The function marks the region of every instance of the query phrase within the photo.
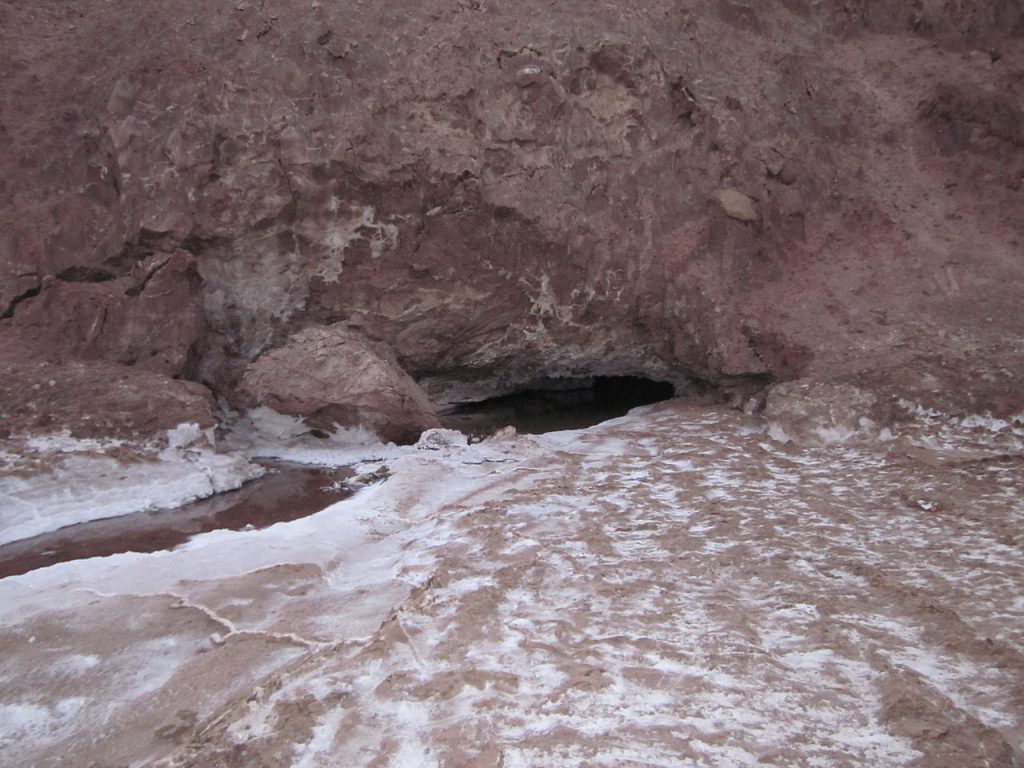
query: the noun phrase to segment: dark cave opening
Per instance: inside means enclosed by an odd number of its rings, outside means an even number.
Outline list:
[[[672,383],[633,376],[599,376],[584,378],[556,378],[540,380],[514,393],[477,402],[458,405],[439,415],[443,426],[461,431],[472,437],[485,437],[506,426],[514,426],[519,433],[532,434],[589,427],[604,421],[624,415],[633,408],[669,399],[675,396],[675,388]]]

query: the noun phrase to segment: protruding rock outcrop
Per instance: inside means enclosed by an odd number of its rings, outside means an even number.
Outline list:
[[[74,437],[123,436],[149,437],[187,422],[205,429],[217,423],[213,397],[208,389],[194,382],[175,380],[156,372],[98,361],[68,361],[58,365],[44,362],[0,363],[0,440],[14,434],[68,430]]]
[[[201,282],[193,255],[183,251],[167,254],[156,254],[138,262],[127,275],[117,278],[112,271],[96,267],[72,267],[43,279],[38,294],[21,301],[0,335],[0,351],[8,361],[27,360],[60,363],[72,360],[101,360],[174,376],[181,374],[189,355],[203,328]]]

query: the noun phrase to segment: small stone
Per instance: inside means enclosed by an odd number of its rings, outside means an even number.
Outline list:
[[[529,62],[518,68],[515,75],[515,81],[521,87],[525,87],[542,82],[545,78],[545,72],[543,67],[537,63]]]
[[[465,447],[469,443],[466,435],[456,430],[437,428],[425,430],[415,445],[416,450],[440,450],[447,448]]]
[[[757,215],[752,198],[734,188],[726,188],[718,191],[717,198],[724,211],[730,217],[742,221],[751,222],[757,220]]]
[[[782,172],[784,165],[783,159],[777,156],[772,156],[765,160],[764,163],[768,177],[779,177]]]
[[[515,427],[511,425],[507,425],[497,430],[488,438],[488,442],[499,442],[514,439],[517,435],[517,431]]]

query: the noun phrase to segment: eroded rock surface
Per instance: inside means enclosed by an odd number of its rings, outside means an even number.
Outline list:
[[[38,298],[25,302],[8,322],[0,339],[0,352],[9,360],[35,360],[57,363],[73,360],[99,360],[118,363],[173,376],[183,371],[190,351],[198,339],[203,327],[202,316],[201,281],[193,255],[182,250],[169,254],[154,255],[138,262],[127,276],[116,279],[113,273],[101,268],[72,267],[42,279]]]
[[[643,374],[659,379],[766,380],[803,376],[851,380],[956,407],[1020,410],[1022,243],[1024,12],[1015,2],[744,3],[725,0],[601,4],[526,0],[513,5],[439,0],[408,4],[271,0],[212,8],[198,0],[171,0],[145,8],[145,22],[104,1],[0,3],[0,349],[29,333],[45,358],[94,357],[179,372],[229,396],[249,363],[305,327],[342,323],[369,328],[437,401],[495,394],[545,376]],[[110,297],[105,275],[116,281],[183,249],[202,278],[202,332],[185,292],[159,298],[152,284],[131,300]],[[87,331],[104,312],[117,322],[97,335]]]
[[[195,424],[202,428],[212,427],[216,422],[213,397],[207,388],[193,382],[174,380],[154,372],[109,363],[72,361],[59,365],[44,362],[28,363],[0,363],[0,440],[15,434],[59,432],[66,428],[74,437],[92,437],[104,435],[150,436],[174,428],[183,423]]]

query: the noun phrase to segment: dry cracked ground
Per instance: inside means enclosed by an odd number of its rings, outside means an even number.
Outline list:
[[[854,446],[800,447],[771,440],[759,418],[670,401],[584,431],[494,438],[478,445],[411,450],[390,462],[391,478],[311,517],[256,532],[209,534],[176,551],[65,564],[0,581],[3,610],[0,762],[7,766],[354,766],[515,768],[521,766],[1011,766],[1024,765],[1024,513],[1020,426],[932,420],[893,439]]]

